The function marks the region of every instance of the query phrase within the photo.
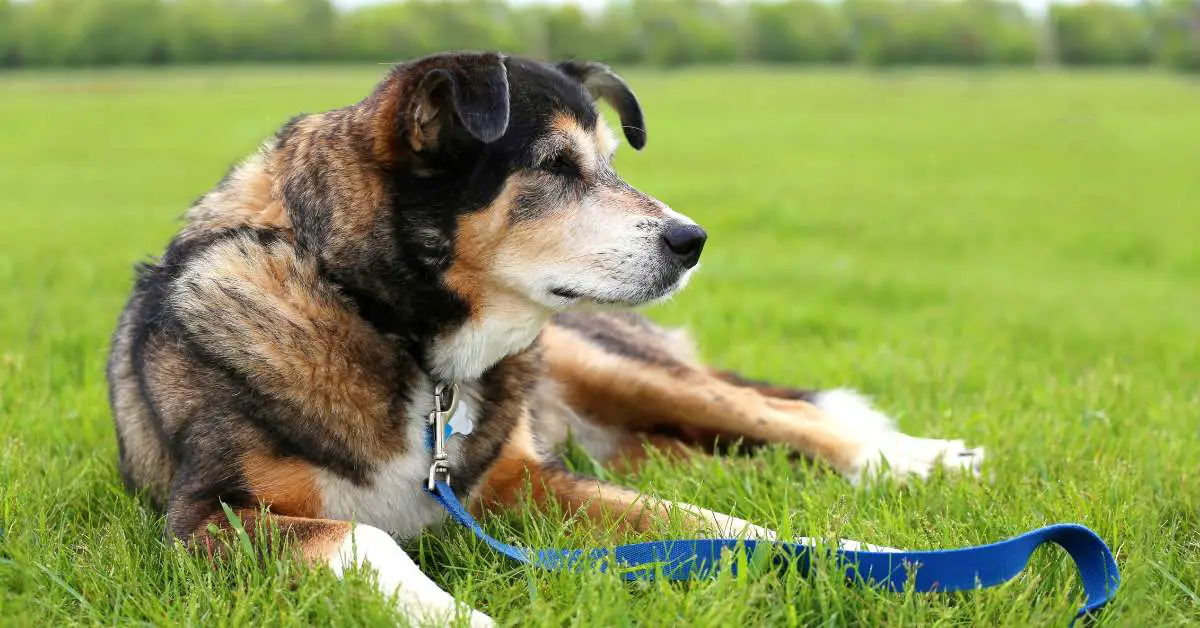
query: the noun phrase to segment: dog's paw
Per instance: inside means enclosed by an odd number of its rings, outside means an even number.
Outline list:
[[[940,466],[950,472],[966,473],[978,478],[985,455],[983,448],[966,446],[962,440],[945,440],[913,437],[899,432],[894,432],[864,445],[863,450],[847,474],[848,478],[855,484],[871,477],[886,476],[902,482],[912,476],[925,478]]]
[[[857,449],[839,469],[851,482],[858,483],[868,478],[884,476],[902,482],[913,476],[924,478],[940,467],[952,472],[963,472],[978,477],[984,458],[983,448],[967,447],[963,440],[948,440],[913,437],[897,431],[891,419],[871,406],[868,400],[854,391],[839,389],[820,393],[814,403],[832,418],[845,426],[848,433],[858,442]]]

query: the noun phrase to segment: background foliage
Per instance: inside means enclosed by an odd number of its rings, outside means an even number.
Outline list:
[[[0,0],[0,66],[91,66],[171,63],[392,61],[450,48],[491,48],[552,58],[575,56],[618,63],[666,66],[737,63],[857,63],[874,67],[912,65],[1012,65],[1044,62],[1071,65],[1161,65],[1190,71],[1200,71],[1200,0],[1167,0],[1129,4],[1098,2],[1052,5],[1044,16],[1033,16],[1018,3],[1004,0],[859,0],[720,3],[712,0],[636,0],[613,3],[596,13],[575,6],[509,5],[499,0],[405,1],[340,11],[324,0]]]

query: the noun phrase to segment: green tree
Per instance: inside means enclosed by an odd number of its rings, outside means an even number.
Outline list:
[[[280,0],[270,12],[271,23],[275,26],[265,31],[267,45],[276,52],[277,60],[298,61],[325,60],[329,58],[333,52],[336,14],[330,0]]]
[[[434,47],[421,23],[417,22],[410,7],[403,4],[387,4],[365,7],[346,14],[339,21],[337,39],[342,58],[383,63],[417,56]]]
[[[167,7],[166,23],[170,36],[167,43],[168,55],[173,61],[190,64],[237,61],[246,51],[238,41],[242,36],[239,31],[248,30],[247,21],[254,16],[248,3],[229,0],[176,0]]]
[[[608,41],[599,17],[587,13],[577,5],[567,4],[560,7],[549,8],[540,16],[544,25],[544,53],[548,58],[556,60],[570,58],[601,60],[608,56],[609,50],[613,48]]]
[[[1152,21],[1139,8],[1097,2],[1077,5],[1052,5],[1049,12],[1049,25],[1054,38],[1059,61],[1068,65],[1136,65],[1148,63],[1152,58]]]
[[[364,7],[341,16],[337,39],[343,58],[389,62],[448,49],[489,49],[520,52],[530,49],[527,35],[522,35],[520,17],[507,4],[493,0],[461,0],[450,2],[417,1]]]
[[[629,0],[612,2],[595,12],[573,5],[510,4],[504,0],[391,0],[351,10],[338,10],[331,0],[0,0],[0,66],[91,66],[120,64],[353,61],[392,62],[446,49],[495,49],[553,59],[577,57],[617,64],[687,65],[754,61],[772,63],[834,63],[852,61],[869,66],[1029,64],[1050,55],[1066,64],[1146,64],[1153,60],[1176,69],[1200,71],[1200,0],[1144,0],[1132,6],[1109,0],[1051,7],[1045,25],[1027,16],[1019,0],[749,0]]]
[[[70,61],[70,43],[61,16],[72,7],[72,0],[38,0],[21,6],[14,16],[15,42],[18,56],[24,63],[34,66],[57,66],[68,65]]]
[[[173,60],[184,63],[235,62],[284,62],[330,60],[337,57],[336,34],[338,16],[329,0],[277,0],[269,2],[258,0],[173,0],[164,5],[170,38],[167,44],[168,54]]]
[[[1156,17],[1158,38],[1158,60],[1169,68],[1190,72],[1200,72],[1200,0],[1176,0],[1160,8]]]
[[[162,5],[156,0],[82,0],[74,11],[62,17],[71,36],[70,55],[72,62],[87,65],[108,65],[161,63],[167,60],[163,22]]]
[[[821,62],[826,63],[844,61],[850,57],[850,34],[849,25],[837,7],[811,0],[793,0],[781,3],[757,2],[751,5],[749,14],[750,46],[750,55],[753,60],[777,63],[810,62]]]
[[[925,64],[952,65],[968,65],[1030,63],[1036,59],[1038,47],[1036,26],[1016,3],[993,0],[964,0],[960,2],[945,2],[925,0],[909,0],[901,3],[884,0],[847,0],[846,9],[851,18],[855,59],[869,66]]]
[[[635,17],[642,27],[640,35],[645,41],[643,61],[657,65],[672,66],[699,63],[711,64],[739,60],[737,34],[735,27],[738,22],[732,8],[710,0],[634,0],[631,6]]]
[[[0,0],[0,67],[14,67],[20,64],[19,48],[17,38],[16,22],[18,18],[18,9],[8,0]]]
[[[16,19],[17,55],[31,65],[74,66],[158,63],[167,61],[164,26],[162,20],[162,5],[156,0],[39,0],[21,8]]]

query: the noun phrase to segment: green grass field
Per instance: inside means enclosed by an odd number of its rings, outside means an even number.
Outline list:
[[[649,148],[618,159],[629,180],[705,224],[711,235],[702,271],[685,294],[652,314],[661,321],[691,326],[710,361],[757,376],[808,386],[852,385],[872,395],[910,434],[964,437],[989,449],[982,481],[937,477],[914,486],[859,489],[821,469],[789,462],[781,450],[732,461],[655,462],[645,474],[617,481],[734,514],[795,534],[855,538],[898,547],[935,548],[990,542],[1052,522],[1078,521],[1098,531],[1116,551],[1125,581],[1118,598],[1100,618],[1105,625],[1179,625],[1200,622],[1200,473],[1200,85],[1156,74],[939,74],[774,73],[748,71],[629,75],[648,112]],[[279,557],[262,567],[245,554],[217,567],[162,542],[162,520],[121,490],[103,373],[107,340],[139,259],[161,251],[186,206],[292,114],[346,104],[363,96],[385,69],[257,69],[0,76],[0,624],[380,625],[392,618],[363,576],[346,582]],[[1083,597],[1065,553],[1044,550],[1024,576],[1000,588],[969,594],[896,595],[846,587],[826,569],[806,578],[764,572],[685,585],[628,584],[610,576],[533,573],[504,562],[456,529],[408,545],[435,579],[505,624],[527,626],[890,624],[1066,625]],[[529,545],[579,545],[589,537],[539,513],[490,517],[485,524],[498,536]]]

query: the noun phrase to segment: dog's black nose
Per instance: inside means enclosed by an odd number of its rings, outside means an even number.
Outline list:
[[[674,254],[689,268],[696,266],[707,238],[706,231],[697,225],[691,224],[676,223],[669,226],[663,234],[663,239],[668,249]]]

